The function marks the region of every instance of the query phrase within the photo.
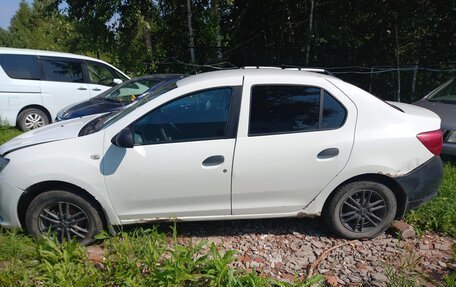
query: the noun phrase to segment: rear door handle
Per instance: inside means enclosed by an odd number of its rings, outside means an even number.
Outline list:
[[[334,157],[338,155],[339,153],[339,149],[337,148],[327,148],[329,149],[325,149],[319,153],[318,152],[317,158],[320,159],[326,159]]]
[[[101,89],[99,88],[95,88],[91,90],[95,91],[101,91]]]
[[[205,159],[202,163],[203,166],[214,166],[222,164],[224,161],[224,156],[220,155],[213,155],[215,156],[211,156]]]
[[[76,90],[87,90],[87,88],[81,87],[80,87]]]

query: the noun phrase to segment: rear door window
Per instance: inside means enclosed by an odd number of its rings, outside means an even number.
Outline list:
[[[37,57],[33,55],[24,55],[6,54],[2,54],[0,57],[0,64],[5,72],[9,77],[14,79],[35,80],[40,80],[40,74],[38,64]]]
[[[44,76],[44,80],[51,81],[63,82],[82,83],[84,82],[82,68],[82,63],[77,60],[57,58],[40,58],[42,65]]]
[[[249,134],[251,136],[300,132],[307,132],[321,130],[336,129],[340,127],[344,124],[346,117],[346,109],[331,95],[326,91],[318,87],[305,86],[279,85],[257,85],[252,88],[250,113]]]

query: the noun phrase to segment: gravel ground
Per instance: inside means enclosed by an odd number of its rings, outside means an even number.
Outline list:
[[[203,240],[216,243],[223,250],[237,250],[237,261],[232,265],[237,268],[245,268],[287,281],[291,280],[296,276],[303,278],[310,274],[323,274],[331,286],[385,286],[388,279],[387,272],[396,270],[405,265],[415,266],[415,270],[426,273],[428,279],[427,286],[433,286],[442,281],[443,276],[456,267],[456,264],[450,263],[451,253],[451,245],[456,243],[456,239],[433,233],[425,233],[422,237],[402,240],[390,230],[374,239],[370,240],[347,240],[335,238],[330,235],[321,219],[270,219],[266,220],[221,221],[213,222],[182,222],[177,225],[179,240],[182,244],[187,244],[191,239],[194,243]],[[410,263],[416,260],[416,264]]]

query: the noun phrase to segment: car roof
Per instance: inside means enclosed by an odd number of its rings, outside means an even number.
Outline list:
[[[139,77],[131,78],[130,81],[140,80],[145,79],[162,79],[164,80],[174,78],[183,77],[186,75],[182,74],[177,74],[171,73],[169,74],[153,74],[141,76]]]
[[[242,68],[240,69],[236,69],[222,70],[207,72],[186,77],[182,79],[177,82],[178,86],[182,86],[196,81],[209,81],[217,79],[226,78],[250,76],[276,77],[297,76],[305,77],[330,78],[334,78],[333,76],[325,74],[307,71],[299,70],[291,70],[272,68],[262,68],[246,69]]]
[[[101,60],[86,56],[82,55],[75,54],[63,52],[40,50],[28,49],[18,48],[0,47],[0,54],[8,54],[27,55],[48,56],[57,57],[61,57],[79,59],[87,60],[105,63],[106,64],[110,64]]]

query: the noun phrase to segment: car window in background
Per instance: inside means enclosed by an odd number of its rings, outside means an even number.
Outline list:
[[[79,136],[84,136],[96,132],[105,128],[116,122],[134,110],[152,100],[161,95],[166,93],[171,90],[177,88],[176,82],[180,79],[172,79],[170,80],[164,81],[154,86],[153,90],[147,93],[137,101],[128,106],[124,109],[114,112],[103,115],[93,120],[81,129]]]
[[[117,84],[113,82],[113,78],[117,78],[107,66],[103,64],[94,62],[86,61],[89,77],[91,83],[94,84],[106,85],[110,86],[114,86]]]
[[[114,72],[116,78],[120,79],[124,82],[130,79],[124,76],[124,75],[120,73],[116,70],[113,69],[112,71]]]
[[[40,79],[40,73],[39,73],[37,57],[33,55],[22,55],[6,54],[2,54],[0,57],[0,64],[7,75],[11,78],[15,79],[38,80]]]
[[[43,58],[41,59],[44,75],[44,79],[48,81],[69,82],[80,83],[84,82],[83,78],[82,67],[81,62],[78,61],[64,60],[56,58]]]
[[[123,83],[117,86],[96,97],[100,99],[104,99],[117,102],[126,103],[130,103],[135,100],[141,95],[147,91],[153,86],[159,83],[161,79],[156,80],[148,79],[139,79],[137,80],[131,80]]]
[[[232,92],[231,88],[219,88],[194,93],[178,99],[159,107],[137,121],[134,126],[134,144],[139,145],[187,141],[217,139],[224,138],[226,135],[228,116]]]
[[[453,79],[446,85],[442,88],[437,90],[433,94],[428,97],[428,100],[434,102],[455,103],[456,105],[456,81]]]

